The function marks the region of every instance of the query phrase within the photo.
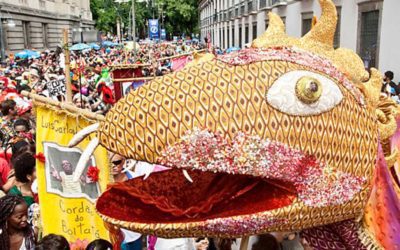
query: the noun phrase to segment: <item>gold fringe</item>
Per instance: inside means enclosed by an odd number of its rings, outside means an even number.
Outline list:
[[[109,66],[109,70],[111,71],[121,69],[134,69],[144,67],[148,67],[152,65],[150,64],[120,64],[118,65],[113,65]]]
[[[372,233],[368,231],[368,230],[363,222],[360,222],[358,228],[358,236],[364,246],[367,247],[368,250],[385,250],[375,238]]]

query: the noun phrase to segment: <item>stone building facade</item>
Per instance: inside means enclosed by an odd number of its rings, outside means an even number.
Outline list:
[[[9,53],[23,50],[24,49],[34,49],[38,50],[53,49],[58,45],[62,44],[63,29],[68,28],[69,30],[70,42],[74,32],[93,33],[94,25],[90,8],[90,0],[0,0],[0,7],[1,23],[3,30],[1,39],[3,42],[4,50]]]
[[[199,0],[200,24],[202,38],[210,36],[213,44],[222,48],[237,47],[243,47],[265,31],[269,24],[268,12],[277,13],[285,23],[287,34],[294,37],[300,37],[310,30],[313,15],[320,16],[321,11],[318,0]],[[379,68],[383,72],[390,70],[394,72],[396,82],[400,80],[400,64],[398,60],[400,56],[399,42],[400,36],[400,0],[333,0],[337,8],[339,20],[335,37],[335,47],[342,47],[351,49],[357,52],[364,61],[366,68],[373,67]]]

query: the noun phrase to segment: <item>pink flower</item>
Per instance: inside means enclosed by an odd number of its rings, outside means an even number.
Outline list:
[[[70,244],[70,249],[73,250],[85,250],[87,246],[89,243],[86,239],[82,240],[80,240],[79,237],[76,241]]]

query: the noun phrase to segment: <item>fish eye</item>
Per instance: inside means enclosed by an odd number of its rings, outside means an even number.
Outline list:
[[[271,86],[266,95],[266,99],[269,104],[276,109],[282,112],[290,115],[307,116],[317,115],[331,110],[341,102],[343,98],[343,94],[337,84],[332,80],[320,74],[308,71],[291,71],[279,77]]]

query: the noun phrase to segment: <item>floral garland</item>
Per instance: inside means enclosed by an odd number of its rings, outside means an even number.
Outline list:
[[[342,204],[352,199],[356,193],[360,191],[365,180],[363,177],[359,177],[339,171],[335,171],[319,162],[314,156],[307,155],[300,151],[293,149],[282,143],[276,142],[240,132],[235,135],[232,141],[228,141],[220,134],[196,128],[192,131],[187,131],[180,142],[166,148],[163,152],[159,162],[166,167],[186,169],[192,169],[217,173],[248,175],[293,183],[300,199],[308,206],[317,207]]]

